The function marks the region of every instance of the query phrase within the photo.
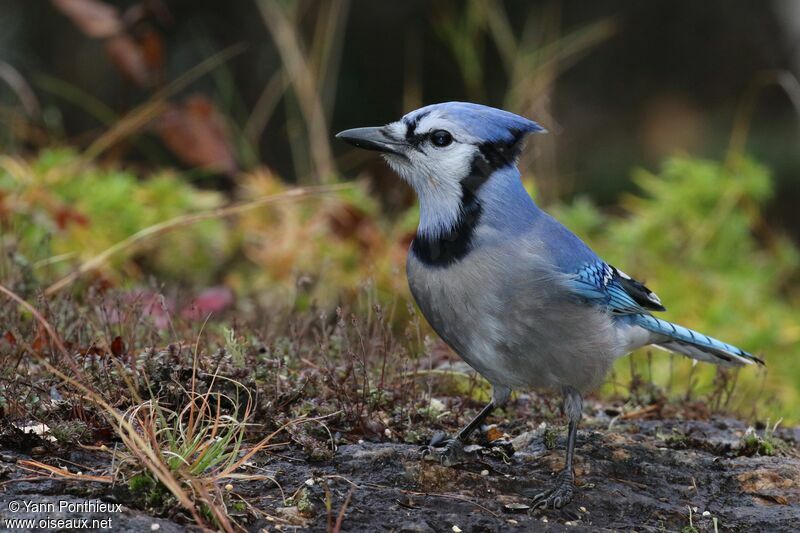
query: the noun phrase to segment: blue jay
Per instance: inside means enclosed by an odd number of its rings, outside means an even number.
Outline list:
[[[552,489],[535,496],[533,507],[560,508],[572,500],[574,483],[572,464],[578,424],[582,415],[582,394],[600,385],[615,359],[647,344],[718,365],[764,364],[757,356],[703,334],[652,316],[651,311],[665,311],[658,296],[644,285],[599,258],[582,240],[538,207],[522,185],[516,162],[527,135],[546,131],[537,123],[506,111],[472,103],[450,102],[420,108],[385,126],[350,129],[337,134],[337,138],[364,149],[380,152],[393,170],[412,186],[420,203],[420,222],[407,256],[407,277],[414,299],[436,333],[492,385],[492,400],[475,418],[437,452],[443,465],[453,465],[463,457],[463,443],[494,409],[506,403],[513,389],[540,389],[561,391],[568,424],[565,465]]]

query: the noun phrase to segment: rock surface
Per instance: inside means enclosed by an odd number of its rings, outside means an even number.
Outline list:
[[[421,458],[420,447],[406,444],[365,442],[340,446],[332,461],[308,463],[299,450],[287,449],[275,455],[261,456],[251,465],[252,471],[271,476],[275,481],[232,481],[233,491],[265,514],[242,525],[253,531],[306,529],[325,532],[344,508],[341,531],[453,532],[518,531],[680,531],[689,526],[701,531],[723,531],[796,531],[800,515],[800,465],[797,430],[778,430],[780,449],[772,456],[755,455],[743,445],[744,424],[727,418],[707,421],[628,421],[593,425],[579,432],[576,461],[578,487],[574,501],[562,510],[529,512],[527,504],[553,480],[553,474],[563,463],[564,431],[536,430],[513,439],[517,448],[513,453],[509,443],[492,449],[474,446],[466,462],[451,469]],[[48,479],[24,480],[32,476],[14,462],[27,456],[14,452],[1,453],[0,516],[21,518],[24,513],[9,513],[9,503],[18,500],[48,501],[97,499],[125,504],[124,497],[104,484]],[[113,518],[113,531],[183,531],[186,525],[166,518],[154,518],[124,506],[122,513],[59,514],[65,518]],[[82,453],[79,461],[101,467],[105,458]],[[38,461],[60,464],[55,457],[38,457]]]

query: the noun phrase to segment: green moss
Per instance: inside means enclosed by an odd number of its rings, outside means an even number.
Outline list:
[[[133,492],[143,492],[152,490],[155,486],[155,482],[152,478],[145,474],[140,474],[133,476],[129,479],[128,484],[129,489]]]
[[[545,446],[548,450],[553,449],[556,447],[558,432],[549,427],[544,430],[543,438],[543,442]]]
[[[774,428],[770,431],[768,427],[760,436],[753,428],[749,428],[743,436],[741,440],[740,454],[747,456],[759,455],[764,456],[771,456],[782,453],[787,447],[786,443],[774,435]]]
[[[77,444],[85,441],[91,438],[92,434],[91,430],[83,420],[71,420],[54,423],[50,427],[50,434],[59,442],[63,444]]]

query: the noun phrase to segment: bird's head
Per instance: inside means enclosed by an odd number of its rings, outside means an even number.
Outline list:
[[[342,131],[336,137],[361,148],[380,152],[392,168],[412,186],[420,200],[423,218],[428,212],[433,232],[446,231],[463,207],[464,194],[473,194],[496,170],[514,165],[527,135],[546,131],[533,121],[509,112],[474,103],[450,102],[427,106],[409,113],[397,121],[384,126],[359,128]]]

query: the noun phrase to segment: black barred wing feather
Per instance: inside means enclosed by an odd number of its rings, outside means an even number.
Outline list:
[[[597,261],[592,263],[587,263],[578,270],[570,283],[575,294],[588,300],[607,305],[610,311],[615,314],[629,314],[646,313],[650,311],[666,311],[657,295],[642,283],[632,278],[618,269],[602,261]]]

